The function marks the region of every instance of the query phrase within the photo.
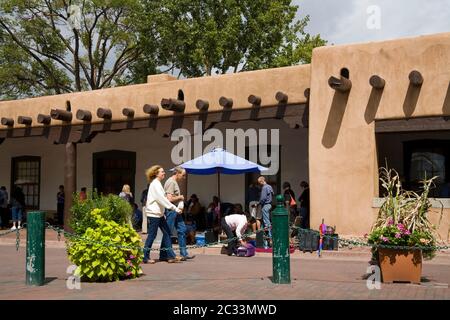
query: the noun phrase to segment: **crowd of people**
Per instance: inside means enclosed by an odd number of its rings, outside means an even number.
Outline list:
[[[217,240],[220,233],[225,233],[226,237],[233,240],[228,243],[227,252],[230,255],[234,253],[237,247],[246,245],[245,236],[246,232],[253,233],[264,228],[265,238],[264,246],[270,247],[272,238],[271,227],[271,212],[274,206],[274,192],[272,187],[263,176],[258,177],[257,184],[251,184],[248,191],[248,211],[240,203],[234,204],[223,202],[215,195],[207,207],[202,206],[197,195],[193,193],[188,200],[181,193],[179,184],[186,178],[186,171],[179,167],[173,168],[173,175],[166,180],[163,185],[166,174],[162,166],[153,166],[147,170],[146,174],[149,185],[141,194],[142,213],[142,232],[148,234],[145,245],[146,253],[143,263],[155,263],[154,259],[150,259],[150,250],[159,228],[163,235],[159,260],[171,263],[183,261],[192,258],[187,251],[187,245],[195,242],[195,231],[206,230],[213,232]],[[286,207],[290,214],[290,223],[298,222],[304,228],[309,228],[309,187],[307,181],[302,181],[299,187],[303,189],[297,203],[294,192],[287,181],[283,185]],[[180,255],[176,255],[172,247],[171,237],[175,232],[178,243]],[[123,197],[127,193],[124,186]]]
[[[245,237],[246,232],[253,233],[264,228],[266,248],[271,246],[271,212],[274,206],[274,192],[272,187],[266,180],[264,176],[260,176],[255,183],[250,184],[247,194],[248,211],[239,203],[234,204],[221,201],[218,197],[214,196],[208,206],[203,206],[197,195],[193,194],[187,199],[181,194],[180,185],[186,178],[186,171],[180,167],[174,168],[172,176],[165,180],[166,173],[161,166],[155,165],[145,171],[148,183],[147,188],[141,193],[140,202],[142,211],[135,202],[135,198],[128,183],[124,185],[118,196],[130,203],[133,208],[132,222],[133,228],[147,235],[144,253],[144,263],[156,263],[150,256],[150,250],[156,237],[159,228],[162,233],[161,247],[159,260],[171,263],[178,263],[196,257],[188,254],[187,245],[194,244],[196,231],[213,231],[217,239],[223,232],[228,239],[234,239],[228,243],[227,252],[230,256],[236,250],[237,246],[246,244]],[[9,221],[12,217],[12,230],[20,228],[25,209],[25,197],[21,187],[15,187],[10,198],[6,189],[3,185],[0,189],[0,224],[2,228],[9,227]],[[296,202],[295,194],[288,182],[283,183],[284,200],[291,224],[296,224],[304,228],[309,228],[309,187],[307,181],[302,181],[300,185],[302,191]],[[57,204],[57,220],[60,225],[64,225],[64,186],[60,185],[56,196]],[[179,248],[179,255],[176,255],[172,247],[172,238],[175,233]],[[86,189],[84,186],[79,194],[80,200],[87,199]]]

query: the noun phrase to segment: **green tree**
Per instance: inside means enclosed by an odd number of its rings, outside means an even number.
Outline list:
[[[142,11],[140,0],[1,0],[0,5],[0,87],[2,91],[2,98],[13,98],[45,94],[53,94],[109,87],[121,83],[129,71],[129,65],[138,59],[142,54],[136,29],[139,24],[136,13]]]
[[[176,70],[180,76],[189,77],[210,75],[214,72],[218,73],[235,72],[291,65],[310,62],[312,48],[326,44],[319,35],[311,36],[304,31],[309,20],[308,16],[300,20],[295,20],[298,7],[291,4],[289,0],[0,0],[0,99],[6,99],[98,89],[124,84],[145,82],[147,75]]]
[[[154,47],[155,43],[151,38],[148,44],[143,38],[143,45],[149,48],[145,53],[157,51],[160,65],[168,66],[165,71],[176,70],[180,76],[188,77],[210,75],[214,72],[218,73],[235,72],[285,66],[310,62],[312,49],[327,43],[318,35],[312,36],[304,31],[310,16],[294,21],[299,6],[292,5],[290,0],[143,0],[145,7],[144,15],[148,17],[140,28],[141,34],[157,34],[158,47]],[[141,58],[132,67],[135,82],[144,81],[146,73],[139,73],[146,70],[145,66],[149,59]]]

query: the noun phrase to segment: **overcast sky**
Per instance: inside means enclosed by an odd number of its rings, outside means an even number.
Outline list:
[[[294,0],[293,3],[299,6],[298,16],[303,17],[309,13],[311,19],[306,31],[312,34],[320,34],[330,44],[342,44],[375,41],[443,32],[450,32],[450,0]],[[370,8],[370,14],[366,12],[371,5],[379,7],[380,29],[376,29],[376,9]],[[370,18],[369,24],[373,29],[367,27],[367,23]]]

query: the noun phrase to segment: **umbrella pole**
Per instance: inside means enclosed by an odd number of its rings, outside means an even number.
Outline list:
[[[219,202],[221,202],[220,191],[220,172],[218,172],[217,175],[218,189],[217,187],[218,191],[218,194]]]

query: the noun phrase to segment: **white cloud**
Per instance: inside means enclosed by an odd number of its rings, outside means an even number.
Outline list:
[[[293,4],[299,5],[298,17],[303,17],[309,13],[311,20],[306,31],[312,34],[319,34],[331,44],[339,44],[376,41],[443,32],[450,32],[450,1],[446,0],[349,0],[294,0]],[[372,5],[379,6],[381,11],[381,29],[370,29],[366,27],[369,16],[366,9]]]

